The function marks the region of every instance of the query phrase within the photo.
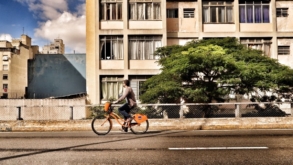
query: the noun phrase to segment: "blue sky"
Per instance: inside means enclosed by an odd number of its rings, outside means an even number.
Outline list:
[[[12,38],[20,38],[22,34],[26,34],[32,38],[32,44],[40,46],[40,51],[43,46],[48,44],[54,41],[55,38],[62,38],[66,48],[65,53],[85,53],[85,0],[0,0],[0,40],[6,40],[11,41]]]

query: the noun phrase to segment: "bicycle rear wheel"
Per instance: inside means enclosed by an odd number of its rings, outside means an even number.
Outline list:
[[[105,135],[109,133],[112,127],[112,121],[111,123],[110,119],[102,119],[94,118],[92,121],[91,125],[93,132],[97,134],[98,135]]]
[[[133,121],[131,123],[131,127],[130,129],[132,133],[137,134],[142,134],[146,132],[147,132],[148,128],[149,128],[149,124],[148,120],[145,121],[139,124],[137,122]]]

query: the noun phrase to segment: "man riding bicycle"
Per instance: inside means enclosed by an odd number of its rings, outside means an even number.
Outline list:
[[[130,87],[130,83],[127,79],[123,81],[123,86],[124,90],[123,94],[118,100],[114,102],[114,104],[118,103],[124,99],[126,99],[126,103],[120,107],[119,106],[119,111],[124,117],[126,123],[126,127],[128,124],[132,119],[131,115],[129,114],[130,110],[136,106],[137,105],[136,102],[135,95],[132,88]],[[127,132],[127,126],[124,131]]]

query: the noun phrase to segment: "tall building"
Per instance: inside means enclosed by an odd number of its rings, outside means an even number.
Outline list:
[[[0,69],[0,74],[3,78],[0,78],[0,84],[2,89],[0,92],[0,98],[25,98],[26,88],[28,85],[28,59],[33,59],[35,54],[39,52],[39,46],[31,46],[31,38],[26,35],[21,35],[21,39],[14,39],[10,42],[5,40],[0,40],[0,56],[1,58],[0,63],[2,67]]]
[[[54,43],[49,44],[44,46],[42,52],[42,54],[64,54],[65,52],[65,46],[62,39],[54,39]]]
[[[160,72],[159,67],[156,62],[156,58],[153,54],[154,50],[159,47],[168,45],[183,44],[191,40],[205,39],[210,38],[233,37],[238,38],[241,43],[252,48],[262,50],[266,56],[276,59],[280,62],[293,68],[293,20],[293,0],[285,0],[246,1],[238,0],[221,1],[203,0],[194,1],[186,0],[180,0],[176,1],[172,0],[147,0],[143,1],[137,0],[88,0],[86,3],[86,23],[87,47],[86,49],[87,91],[90,103],[100,103],[112,97],[117,98],[122,89],[121,81],[124,79],[129,79],[137,97],[139,98],[139,87],[147,78]]]

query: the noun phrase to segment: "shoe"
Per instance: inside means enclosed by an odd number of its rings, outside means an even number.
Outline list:
[[[124,132],[128,132],[128,127],[125,127],[124,130]]]
[[[124,128],[124,126],[122,129],[118,129],[122,132],[127,133],[128,132],[128,128]]]
[[[122,130],[125,132],[128,132],[128,123],[125,121],[127,120],[125,120],[122,126]]]

